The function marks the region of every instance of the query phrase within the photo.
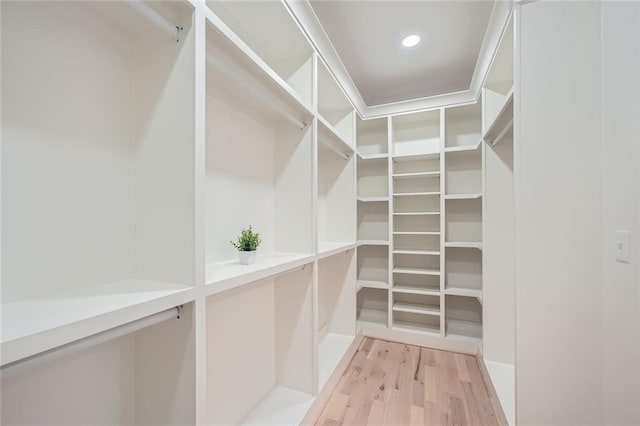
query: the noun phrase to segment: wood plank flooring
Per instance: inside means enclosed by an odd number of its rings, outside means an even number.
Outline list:
[[[475,357],[467,355],[368,338],[364,338],[315,424],[323,426],[346,425],[499,425],[497,418]]]

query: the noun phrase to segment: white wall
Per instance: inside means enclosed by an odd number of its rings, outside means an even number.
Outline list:
[[[600,4],[596,2],[535,2],[516,6],[517,24],[520,28],[519,51],[516,61],[516,136],[521,135],[515,153],[517,233],[516,298],[516,377],[517,421],[519,425],[546,424],[603,424],[602,285],[602,176],[600,132]]]
[[[602,141],[604,254],[603,308],[604,334],[603,338],[604,376],[604,423],[609,424],[640,424],[640,328],[638,278],[638,207],[640,187],[639,177],[640,111],[640,2],[603,2],[602,8]],[[631,264],[620,263],[615,261],[615,233],[618,229],[631,231]]]

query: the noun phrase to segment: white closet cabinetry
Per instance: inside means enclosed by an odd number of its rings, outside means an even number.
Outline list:
[[[194,146],[194,119],[195,39],[192,22],[193,8],[182,2],[147,3],[107,2],[11,2],[2,4],[3,97],[2,216],[2,366],[194,300],[195,271],[194,266]],[[148,423],[163,424],[194,421],[194,360],[190,304],[179,321],[171,320],[65,356],[47,355],[41,364],[26,363],[2,371],[2,422],[29,421],[62,423]],[[176,24],[164,32],[141,15],[139,11]],[[112,399],[107,396],[121,392],[124,398]],[[175,25],[183,27],[179,35]]]

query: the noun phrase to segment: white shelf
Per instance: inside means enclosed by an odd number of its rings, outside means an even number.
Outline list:
[[[318,242],[318,259],[326,258],[331,256],[354,248],[357,246],[357,242]]]
[[[482,198],[482,193],[471,193],[469,194],[451,194],[445,195],[445,199],[450,200],[460,200],[477,199]]]
[[[396,162],[419,161],[438,159],[441,153],[437,152],[435,153],[413,154],[407,155],[409,154],[393,155],[392,158],[395,163]]]
[[[418,255],[438,256],[441,254],[439,250],[428,250],[408,249],[394,249],[392,254],[397,254]]]
[[[467,341],[475,343],[480,348],[482,348],[482,324],[478,322],[467,321],[447,318],[446,321],[446,337],[455,340]]]
[[[27,299],[2,305],[1,361],[4,365],[89,336],[195,300],[195,292],[193,288],[175,284],[144,280],[124,280],[44,297]]]
[[[502,105],[493,121],[488,127],[483,137],[484,141],[492,145],[494,145],[499,142],[500,138],[504,135],[513,124],[513,109],[514,89],[512,87],[505,97]]]
[[[386,196],[370,197],[358,196],[356,201],[363,202],[388,202],[390,197]]]
[[[440,215],[440,212],[434,211],[432,212],[424,211],[422,212],[407,212],[393,213],[394,216],[433,216]]]
[[[314,260],[314,256],[309,254],[289,253],[278,253],[262,254],[258,251],[255,264],[249,265],[241,265],[238,260],[234,260],[212,263],[206,265],[206,273],[207,295],[212,295],[218,293],[284,272],[300,267]]]
[[[440,271],[425,268],[407,267],[393,267],[393,273],[415,274],[416,275],[440,275]]]
[[[431,172],[421,172],[407,173],[403,173],[393,174],[391,178],[399,180],[404,179],[427,178],[436,178],[440,177],[440,172],[438,171],[435,171]]]
[[[439,296],[441,291],[437,288],[418,287],[406,285],[395,285],[392,290],[395,293],[411,294],[420,295]]]
[[[357,291],[359,291],[363,288],[380,289],[388,289],[388,283],[383,281],[363,280],[358,280],[356,281]]]
[[[450,147],[446,147],[444,150],[445,153],[462,152],[474,151],[478,149],[481,145],[482,140],[481,140],[476,144],[472,145],[460,146]]]
[[[415,333],[424,334],[432,336],[440,336],[440,330],[439,326],[433,325],[418,324],[416,323],[401,321],[394,320],[393,324],[392,329],[400,331],[405,331]]]
[[[440,315],[440,309],[438,306],[424,305],[414,303],[400,302],[395,302],[393,305],[393,311],[400,312],[414,313],[416,314],[438,316]]]
[[[383,240],[358,240],[357,242],[358,246],[385,246],[389,245],[389,241]]]
[[[455,296],[469,297],[476,298],[482,305],[482,299],[483,295],[482,290],[476,289],[450,287],[445,289],[445,294]]]
[[[440,231],[394,231],[393,234],[396,235],[440,235]]]
[[[314,401],[314,397],[308,394],[283,386],[276,386],[269,392],[241,423],[243,425],[298,425],[302,420],[310,408]]]
[[[398,193],[394,193],[393,196],[396,197],[401,197],[422,196],[434,196],[442,194],[438,191],[434,191],[432,192],[416,192]]]
[[[364,160],[368,160],[385,159],[389,157],[390,156],[386,153],[376,154],[363,154],[359,152],[357,154],[360,159]]]
[[[325,143],[333,150],[337,153],[342,155],[348,159],[350,157],[354,154],[354,149],[339,135],[334,127],[325,119],[321,116],[318,116],[318,140]]]
[[[478,242],[445,242],[445,247],[448,248],[472,248],[480,250],[484,249],[482,243]]]
[[[333,333],[328,333],[319,341],[318,357],[319,355],[319,390],[321,391],[331,375],[343,357],[354,339],[354,337]]]
[[[372,309],[358,308],[357,319],[357,328],[359,332],[363,328],[387,328],[387,316],[388,314],[386,310]]]

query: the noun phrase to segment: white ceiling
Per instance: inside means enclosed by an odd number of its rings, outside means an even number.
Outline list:
[[[398,102],[468,90],[494,4],[493,0],[406,1],[352,0],[310,0],[310,4],[365,102],[369,106]],[[423,40],[415,48],[404,48],[401,44],[402,39],[408,34],[419,34]]]

